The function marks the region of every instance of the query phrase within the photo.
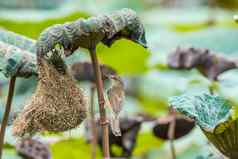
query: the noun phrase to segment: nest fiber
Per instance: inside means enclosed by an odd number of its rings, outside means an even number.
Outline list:
[[[56,67],[43,59],[38,60],[38,65],[39,81],[38,86],[34,95],[26,105],[23,110],[15,121],[14,120],[13,134],[19,136],[23,136],[27,134],[31,135],[37,132],[48,131],[59,132],[68,130],[77,127],[83,120],[86,116],[86,101],[84,96],[82,90],[76,86],[75,82],[66,67],[66,72],[63,74],[57,71]]]

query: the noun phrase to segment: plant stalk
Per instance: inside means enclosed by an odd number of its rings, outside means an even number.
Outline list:
[[[104,159],[108,159],[110,158],[109,147],[109,132],[108,127],[109,123],[106,117],[106,113],[104,105],[105,105],[105,102],[103,90],[103,84],[101,72],[99,64],[96,53],[96,48],[94,48],[90,50],[90,54],[94,69],[94,71],[96,78],[96,83],[98,98],[99,107],[100,115],[100,124],[102,128],[103,138],[103,153]]]
[[[213,82],[214,82],[213,80],[212,83],[209,85],[208,90],[209,88],[209,93],[212,95],[216,94],[215,93]]]
[[[14,76],[10,78],[9,88],[8,93],[6,105],[4,114],[1,126],[0,133],[0,159],[2,159],[2,155],[4,144],[4,140],[5,132],[8,122],[9,115],[11,110],[11,106],[12,100],[14,93],[14,92],[16,77]]]
[[[210,9],[209,11],[208,18],[207,22],[208,26],[214,25],[216,22],[216,18],[215,13],[216,15],[216,10],[217,8],[214,0],[208,0],[208,5]]]
[[[92,149],[91,148],[92,155],[92,159],[96,159],[97,143],[97,131],[95,117],[94,102],[94,98],[95,88],[94,83],[91,87],[90,92],[90,109],[91,123],[92,139],[91,143]]]
[[[170,146],[172,157],[172,159],[176,159],[176,152],[174,144],[175,131],[176,121],[176,116],[174,112],[173,115],[173,119],[169,126],[168,136],[170,141]]]

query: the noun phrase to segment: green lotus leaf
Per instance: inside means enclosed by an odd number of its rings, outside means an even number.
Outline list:
[[[149,51],[145,49],[141,46],[128,40],[123,39],[117,41],[109,48],[104,45],[98,45],[97,50],[99,58],[102,62],[103,63],[108,65],[114,68],[119,74],[134,75],[141,74],[147,71],[148,71],[147,61],[150,55],[150,51]],[[136,61],[136,63],[130,62],[132,61]],[[119,60],[119,59],[123,59],[124,60]]]
[[[223,132],[229,125],[232,121],[232,108],[229,102],[225,99],[219,96],[211,95],[208,94],[196,95],[193,96],[184,94],[186,95],[177,96],[169,98],[169,104],[178,111],[183,114],[195,120],[197,123],[204,131],[213,133],[218,134]]]
[[[14,45],[14,46],[19,48],[22,49],[26,50],[33,53],[34,51],[35,53],[35,40],[32,39],[10,31],[4,30],[0,30],[0,41],[6,43],[10,45]]]
[[[195,119],[195,120],[201,128],[208,139],[220,152],[229,158],[234,159],[238,159],[238,152],[237,150],[238,144],[237,140],[238,136],[238,122],[237,118],[232,117],[233,113],[232,114],[233,110],[230,103],[225,99],[219,96],[205,94],[194,96],[184,95],[170,98],[169,102],[172,107],[183,114],[191,118]]]
[[[86,144],[85,145],[85,140],[82,138],[71,138],[73,139],[63,140],[62,140],[51,145],[51,149],[52,155],[54,159],[64,159],[68,158],[73,159],[77,159],[83,156],[84,159],[88,159],[91,157],[90,150],[90,146]],[[99,149],[97,151],[97,155],[96,157],[97,159],[100,158],[100,152],[98,151]],[[60,148],[63,151],[59,151]]]

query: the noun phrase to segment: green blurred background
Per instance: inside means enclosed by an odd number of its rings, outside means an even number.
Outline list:
[[[104,13],[109,13],[122,8],[132,8],[137,12],[142,21],[145,26],[146,34],[149,49],[147,50],[127,40],[121,40],[115,43],[110,49],[101,44],[96,48],[101,62],[109,65],[116,69],[126,82],[127,89],[133,92],[127,94],[122,114],[122,116],[129,116],[141,112],[147,113],[158,118],[167,115],[168,111],[167,99],[171,96],[186,93],[207,92],[212,83],[195,70],[187,71],[177,71],[171,70],[167,67],[166,62],[167,55],[178,46],[190,46],[204,48],[208,48],[216,52],[229,57],[234,57],[238,56],[238,25],[234,22],[233,17],[237,13],[238,5],[238,0],[128,0],[0,0],[0,28],[9,30],[36,39],[41,31],[51,25],[88,17]],[[36,137],[39,138],[50,145],[52,151],[53,159],[77,159],[82,158],[86,159],[90,158],[90,145],[85,142],[84,131],[84,125],[72,131],[59,134],[43,134]],[[143,125],[137,140],[137,144],[133,154],[133,158],[138,159],[167,159],[171,158],[168,142],[164,141],[153,136],[151,129],[153,125],[149,123]],[[206,158],[210,151],[214,152],[214,148],[209,145],[199,129],[195,128],[190,134],[180,139],[175,141],[177,155],[178,159]],[[215,88],[216,92],[230,100],[236,105],[238,104],[238,70],[231,70],[221,75]],[[35,78],[29,79],[18,79],[12,112],[16,112],[20,110],[26,101],[33,93],[37,82]],[[9,126],[6,136],[6,144],[4,152],[4,159],[17,159],[21,157],[16,154],[14,147],[16,140],[11,134],[11,126]],[[1,98],[0,117],[2,117],[7,90],[7,84],[8,80],[1,75]],[[77,58],[72,57],[68,60],[84,60],[88,58],[85,50],[79,50],[81,54],[76,54]],[[89,87],[87,83],[81,83],[82,87],[87,91]],[[101,153],[98,148],[98,158],[102,158]]]

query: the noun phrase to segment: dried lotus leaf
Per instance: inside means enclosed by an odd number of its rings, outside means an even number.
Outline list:
[[[26,138],[18,141],[16,145],[16,149],[19,155],[23,157],[23,158],[32,159],[51,159],[51,154],[48,146],[39,141],[33,139],[27,138]]]
[[[204,76],[211,80],[218,80],[218,76],[222,73],[231,69],[233,69],[237,68],[236,60],[235,62],[234,60],[219,55],[207,49],[193,48],[194,47],[188,48],[181,48],[179,47],[169,55],[168,59],[168,63],[169,67],[176,69],[191,69],[195,68],[199,70]]]

